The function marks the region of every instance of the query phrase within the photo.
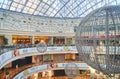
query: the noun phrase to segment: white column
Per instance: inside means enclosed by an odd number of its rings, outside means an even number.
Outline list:
[[[65,37],[65,44],[67,44],[67,37]]]
[[[0,29],[2,29],[3,25],[3,21],[1,19],[0,25]]]
[[[53,37],[51,37],[50,42],[51,45],[53,45]]]
[[[4,22],[4,18],[1,18],[0,21],[0,29],[4,29],[3,28],[4,24],[3,26]]]
[[[94,79],[95,69],[94,70],[91,66],[90,68],[90,79]]]
[[[35,73],[34,75],[34,79],[38,79],[38,73]]]
[[[34,36],[32,36],[32,44],[36,43],[34,41]]]
[[[72,43],[74,46],[75,42],[75,37],[72,37]]]

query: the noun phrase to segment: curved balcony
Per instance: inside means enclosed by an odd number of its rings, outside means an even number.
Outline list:
[[[5,65],[11,62],[20,58],[26,57],[28,56],[39,55],[43,55],[50,54],[54,55],[59,54],[57,55],[64,54],[68,54],[66,53],[74,54],[72,53],[77,54],[76,47],[74,46],[49,46],[48,48],[47,46],[47,51],[45,53],[41,53],[37,51],[36,47],[26,48],[20,48],[22,49],[18,48],[20,49],[11,50],[5,53],[2,53],[0,56],[0,68],[3,68]],[[62,61],[57,60],[57,62],[54,58],[54,60],[46,61],[48,62],[41,61],[37,63],[33,63],[17,68],[18,67],[14,68],[7,69],[9,70],[10,78],[13,79],[14,76],[19,73],[25,70],[26,69],[30,68],[34,66],[42,65],[52,63],[60,63],[73,62],[77,62],[75,63],[80,62],[78,63],[83,62],[82,60],[78,60],[78,62],[76,59],[72,60],[74,59],[69,60],[65,59],[66,60],[60,60]],[[104,48],[103,46],[101,51],[100,49],[98,53],[97,52],[98,56],[100,54],[104,54]],[[0,72],[1,72],[0,75],[2,76],[0,76],[1,78],[0,79],[2,79],[3,75],[4,77],[5,72],[1,69]],[[87,46],[87,48],[86,52],[88,52],[89,54],[90,47],[91,46]],[[112,52],[112,48],[115,48],[111,46],[111,50]],[[116,49],[117,51],[119,50],[117,49]],[[84,49],[84,46],[83,47]]]
[[[33,74],[37,72],[41,72],[47,70],[55,70],[64,69],[66,64],[68,63],[55,63],[54,62],[54,67],[52,67],[50,66],[51,62],[50,64],[47,64],[35,66],[30,68],[26,69],[15,76],[13,79],[21,79],[21,77],[25,77]],[[75,63],[78,65],[79,69],[85,70],[84,69],[88,70],[89,68],[89,66],[87,64],[83,63]],[[26,72],[27,72],[27,74],[23,74]],[[52,63],[52,64],[53,64],[53,63]]]
[[[54,47],[51,46],[49,47],[47,47],[47,51],[44,53],[39,53],[36,48],[37,47],[27,48],[17,49],[9,51],[0,55],[0,69],[4,66],[10,62],[11,62],[17,59],[29,56],[36,55],[50,54],[54,54],[59,53],[59,54],[66,53],[77,53],[76,48],[75,46],[66,46],[68,47],[64,46],[52,46]]]
[[[71,59],[70,60],[64,59],[66,60],[59,60],[55,61],[57,60],[46,61],[48,62],[42,61],[35,63],[33,63],[19,67],[18,66],[15,68],[10,68],[6,70],[9,72],[10,79],[13,79],[14,76],[23,71],[29,68],[31,68],[35,66],[46,65],[48,65],[52,63],[52,64],[57,63],[64,63],[73,62],[86,64],[81,60],[79,60],[73,59],[75,60]],[[0,79],[2,79],[6,73],[6,72],[3,71],[5,70],[1,70],[0,77]],[[87,65],[85,65],[84,69],[89,69]],[[59,55],[59,54],[58,53],[58,55]]]
[[[61,54],[72,53],[70,54],[75,53],[76,55],[77,51],[76,53],[76,47],[74,46],[49,46],[48,48],[47,46],[47,51],[44,53],[39,53],[36,48],[37,47],[26,48],[11,50],[5,53],[2,53],[0,56],[0,68],[2,68],[7,64],[11,62],[20,58],[26,57],[29,56],[38,55],[53,54],[53,55],[57,54],[59,55]],[[9,70],[10,79],[13,79],[14,76],[20,72],[26,69],[31,67],[45,64],[54,63],[58,63],[73,62],[84,62],[81,60],[82,61],[74,59],[68,60],[67,59],[63,60],[57,60],[57,62],[54,58],[54,60],[46,61],[48,62],[42,61],[36,63],[32,63],[18,68],[19,67],[6,69]],[[0,72],[1,72],[0,75],[2,76],[0,76],[1,78],[0,79],[7,73],[3,72],[5,71],[1,69]]]

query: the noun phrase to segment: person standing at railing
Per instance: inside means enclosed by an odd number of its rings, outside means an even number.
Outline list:
[[[6,75],[6,79],[10,79],[9,76],[9,72],[7,70]]]
[[[5,74],[3,77],[3,79],[7,79]]]

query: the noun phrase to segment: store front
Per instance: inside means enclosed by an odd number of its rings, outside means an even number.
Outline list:
[[[3,46],[4,44],[4,36],[0,36],[0,46]]]
[[[64,45],[65,43],[65,37],[59,36],[57,37],[53,37],[53,44],[56,45]]]
[[[32,36],[22,35],[12,35],[12,43],[15,44],[32,44]]]
[[[50,39],[49,38],[51,37],[47,36],[34,36],[34,43],[37,44],[41,42],[46,42],[44,43],[48,44]]]

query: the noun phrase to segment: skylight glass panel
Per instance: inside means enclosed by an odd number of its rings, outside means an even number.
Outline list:
[[[25,13],[36,15],[45,16],[61,17],[80,17],[84,16],[91,11],[97,8],[110,5],[120,5],[120,0],[0,0],[0,8],[13,10],[14,11]]]
[[[8,6],[7,4],[5,9],[9,9],[9,4]]]
[[[42,8],[41,12],[44,13],[45,13],[47,9],[43,8]]]
[[[40,12],[39,15],[44,15],[44,14]]]
[[[117,4],[116,0],[114,1],[115,0],[111,0],[110,4],[113,5],[117,5]],[[120,2],[119,0],[118,2]]]
[[[21,0],[15,0],[13,1],[19,3]]]
[[[5,4],[1,7],[4,9],[6,9],[7,5]]]
[[[40,6],[35,10],[40,11],[41,11],[42,7]]]
[[[6,3],[9,5],[13,2],[11,0]]]
[[[50,7],[48,5],[44,5],[44,8],[47,9]]]
[[[17,7],[18,5],[18,4],[14,2],[10,5],[13,7]]]
[[[90,8],[91,6],[89,3],[87,6],[86,4],[86,8]]]
[[[33,9],[34,9],[38,6],[34,4],[30,7]]]
[[[54,16],[56,14],[56,10],[53,10],[50,15]]]
[[[53,8],[57,10],[60,9],[60,4],[55,3],[52,5],[52,9]]]
[[[34,15],[38,15],[39,13],[39,11],[35,11],[34,14]]]
[[[11,10],[15,11],[17,9],[15,7],[11,6],[10,9]]]
[[[1,9],[2,5],[0,2],[0,7]]]
[[[41,1],[42,0],[34,0],[34,4],[39,4]]]
[[[29,7],[31,7],[33,3],[29,2],[27,2],[26,6]]]
[[[29,9],[28,13],[29,12],[31,15],[33,13],[34,9]]]
[[[47,2],[49,0],[42,0],[43,2]]]
[[[89,2],[91,6],[94,5],[95,5],[96,1],[94,0],[89,0]],[[86,4],[88,4],[87,2]]]
[[[24,6],[19,4],[19,5],[16,7],[20,9],[24,7]]]
[[[6,4],[8,3],[8,0],[4,0],[3,3]]]
[[[48,16],[51,12],[52,11],[47,11],[46,13]]]
[[[112,2],[111,5],[115,5],[116,3],[117,2]]]
[[[42,2],[41,3],[39,6],[42,7],[46,4]]]
[[[51,0],[42,0],[43,2],[49,5],[54,1]]]
[[[25,4],[26,0],[19,0],[19,4]],[[16,1],[17,0],[15,0],[15,1]]]
[[[21,8],[17,8],[16,11],[20,12],[21,10]]]
[[[58,6],[56,5],[60,5],[60,4],[59,0],[57,1],[55,1],[52,6],[53,7]]]
[[[49,10],[51,13],[54,9],[53,8],[49,8]]]
[[[104,1],[101,1],[97,3],[97,7],[95,8],[98,8],[105,5],[103,2]]]
[[[0,3],[3,3],[4,1],[5,0],[0,0]]]
[[[25,13],[27,13],[29,9],[29,7],[25,7],[23,11]]]

